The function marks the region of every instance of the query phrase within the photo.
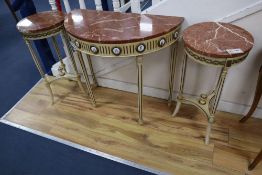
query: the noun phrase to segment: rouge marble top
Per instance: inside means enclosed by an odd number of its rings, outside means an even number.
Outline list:
[[[62,12],[54,11],[47,11],[45,12],[41,12],[24,18],[17,23],[17,29],[22,33],[36,33],[48,30],[60,26],[58,25],[62,25],[64,20],[64,15]]]
[[[68,32],[75,37],[81,40],[97,43],[112,44],[133,42],[140,41],[157,37],[172,31],[178,27],[182,23],[184,18],[180,17],[163,16],[155,15],[145,15],[129,13],[124,13],[104,11],[86,10],[82,10],[73,10],[66,16],[64,24],[67,31]]]
[[[210,57],[221,58],[230,58],[237,57],[243,55],[247,53],[251,50],[253,46],[254,40],[251,34],[245,30],[237,26],[230,24],[225,23],[207,22],[199,23],[191,26],[186,29],[183,33],[183,38],[185,46],[189,48],[199,54]],[[230,54],[226,51],[228,49],[241,49],[243,53]]]

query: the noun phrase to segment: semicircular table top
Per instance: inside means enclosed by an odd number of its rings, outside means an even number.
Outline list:
[[[194,24],[186,29],[183,33],[183,40],[186,48],[188,48],[197,53],[205,56],[217,58],[232,58],[241,56],[247,54],[252,48],[254,44],[254,40],[252,36],[249,32],[242,28],[232,24],[216,22],[204,22],[202,23]],[[233,51],[231,52],[228,51]]]
[[[165,34],[174,30],[180,26],[184,19],[183,17],[166,16],[142,14],[127,13],[123,13],[106,11],[100,11],[81,9],[77,9],[79,10],[74,10],[67,14],[65,18],[64,24],[67,32],[78,39],[89,42],[109,44],[111,43],[115,44],[135,42],[141,41],[161,36]]]
[[[41,12],[33,15],[27,16],[29,17],[24,18],[17,23],[17,29],[22,33],[36,33],[49,30],[57,27],[61,25],[63,25],[64,19],[64,15],[62,12],[56,11],[44,11],[46,12]]]

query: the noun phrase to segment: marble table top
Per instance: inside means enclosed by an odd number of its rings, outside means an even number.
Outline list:
[[[252,35],[247,31],[235,25],[225,23],[207,22],[199,23],[191,26],[186,29],[183,33],[183,38],[185,46],[197,53],[205,56],[217,58],[232,58],[244,55],[248,53],[252,49],[254,42]]]
[[[44,12],[41,12],[24,18],[17,23],[17,29],[22,33],[36,33],[46,31],[57,27],[63,24],[64,20],[64,14],[60,12],[56,11],[48,11]]]
[[[141,41],[157,37],[165,34],[172,31],[181,25],[184,19],[185,18],[180,17],[152,15],[145,15],[130,13],[124,13],[104,11],[86,10],[82,10],[73,10],[66,16],[64,24],[67,31],[69,33],[80,40],[97,43],[112,44],[125,43]]]

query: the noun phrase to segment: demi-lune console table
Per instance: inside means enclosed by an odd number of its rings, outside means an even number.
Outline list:
[[[94,73],[89,55],[93,55],[105,57],[128,57],[132,56],[136,57],[138,84],[138,108],[139,118],[138,122],[142,125],[143,121],[142,115],[143,79],[142,69],[143,63],[143,55],[155,52],[172,45],[173,48],[171,53],[170,70],[169,95],[169,101],[171,103],[174,80],[176,45],[180,27],[184,19],[181,17],[136,14],[88,10],[73,10],[66,16],[64,24],[71,44],[74,49],[77,53],[81,67],[84,76],[91,101],[94,106],[96,105],[95,99],[84,63],[82,53],[88,54],[88,61],[94,82],[97,82]]]

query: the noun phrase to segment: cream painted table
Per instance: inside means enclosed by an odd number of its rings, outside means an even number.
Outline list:
[[[47,11],[45,12],[41,12],[27,17],[21,20],[17,24],[17,28],[22,35],[27,45],[32,56],[34,62],[40,74],[43,79],[51,97],[52,103],[54,103],[54,97],[53,92],[51,88],[51,84],[57,80],[62,79],[66,79],[76,81],[80,87],[83,92],[85,92],[82,84],[80,80],[80,75],[77,71],[76,64],[72,56],[70,59],[75,72],[75,75],[68,73],[63,62],[61,54],[59,50],[59,47],[57,43],[56,36],[60,34],[62,39],[66,45],[67,49],[71,46],[65,36],[67,36],[63,25],[64,21],[64,14],[60,12],[54,11]],[[47,75],[42,68],[41,63],[39,59],[32,46],[31,41],[34,40],[46,39],[50,37],[56,51],[60,64],[58,69],[59,75],[50,79],[50,76]]]
[[[231,66],[241,62],[245,60],[253,46],[254,41],[252,35],[245,30],[237,26],[231,24],[210,22],[205,22],[190,26],[183,32],[183,36],[185,56],[183,60],[179,94],[177,98],[177,104],[173,114],[174,117],[178,112],[182,103],[190,104],[196,106],[200,111],[204,113],[208,120],[208,124],[205,142],[207,145],[209,142],[209,138],[211,130],[211,125],[214,121],[215,114],[222,91],[225,80],[228,70]],[[201,64],[208,66],[212,66],[221,67],[221,72],[215,88],[209,92],[205,94],[201,94],[199,98],[188,97],[187,98],[183,92],[184,88],[186,71],[187,61],[188,57]],[[234,86],[233,82],[229,82],[233,85]]]
[[[174,81],[175,61],[175,44],[178,38],[180,27],[183,21],[182,17],[159,16],[153,15],[144,15],[128,13],[108,12],[104,11],[84,10],[73,10],[66,16],[64,24],[72,46],[76,51],[78,56],[92,103],[95,107],[96,102],[90,83],[87,72],[82,55],[82,53],[88,54],[87,55],[89,66],[92,74],[93,82],[97,83],[94,73],[89,55],[93,55],[105,57],[128,57],[132,56],[136,57],[137,68],[138,72],[138,106],[139,118],[138,122],[142,125],[143,121],[142,112],[143,108],[142,104],[143,90],[143,76],[142,72],[143,60],[143,56],[146,54],[158,51],[171,45],[173,46],[170,67],[169,98],[169,102],[171,102]]]

